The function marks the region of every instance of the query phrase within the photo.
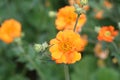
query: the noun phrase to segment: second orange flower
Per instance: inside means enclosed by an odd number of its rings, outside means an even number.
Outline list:
[[[75,10],[73,6],[66,6],[62,8],[58,11],[57,16],[57,18],[55,22],[57,30],[58,29],[59,30],[63,30],[68,29],[69,30],[73,30],[77,17],[77,13],[76,15]],[[76,29],[76,31],[80,31],[82,26],[85,24],[86,20],[86,15],[85,14],[81,14],[78,21]]]

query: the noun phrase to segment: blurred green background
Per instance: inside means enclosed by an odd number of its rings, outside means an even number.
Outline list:
[[[63,65],[61,64],[57,64],[51,60],[41,53],[36,53],[33,48],[33,44],[36,43],[42,43],[46,41],[49,42],[50,39],[54,38],[57,32],[58,32],[55,27],[55,16],[51,17],[49,14],[51,10],[52,11],[57,12],[59,8],[64,7],[62,6],[68,5],[68,1],[66,0],[0,0],[0,25],[4,20],[8,19],[13,18],[21,22],[22,26],[22,30],[24,34],[22,38],[22,47],[17,45],[16,43],[8,44],[10,45],[3,43],[5,42],[0,41],[0,80],[64,80],[64,74]],[[94,49],[95,44],[97,41],[97,34],[94,29],[95,27],[96,26],[111,25],[115,26],[116,29],[119,29],[118,23],[120,22],[120,0],[109,0],[113,6],[112,9],[106,9],[102,2],[105,0],[89,0],[89,4],[90,8],[88,12],[87,10],[86,16],[87,14],[87,21],[85,25],[83,27],[82,33],[80,34],[87,34],[88,36],[89,42],[87,46],[83,52],[82,53],[82,60],[76,63],[69,66],[70,68],[70,74],[71,80],[120,80],[120,67],[118,63],[113,63],[112,60],[114,56],[111,53],[108,58],[104,60],[100,64],[98,63],[99,59],[94,54],[93,47]],[[103,19],[98,20],[94,17],[95,15],[94,9],[103,10],[104,10]],[[118,36],[116,39],[116,43],[120,45],[120,40]],[[44,51],[46,52],[42,52],[45,54],[49,53],[48,51]]]

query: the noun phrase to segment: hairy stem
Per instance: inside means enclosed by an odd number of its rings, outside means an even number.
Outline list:
[[[112,44],[115,49],[118,54],[119,52],[119,50],[115,42],[112,42]]]
[[[75,31],[77,26],[78,20],[80,16],[80,14],[78,14],[74,27],[74,31]]]
[[[65,76],[65,80],[70,80],[69,69],[68,65],[64,64],[64,70]]]

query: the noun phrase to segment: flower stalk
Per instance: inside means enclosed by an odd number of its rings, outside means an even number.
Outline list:
[[[80,15],[81,14],[78,14],[75,24],[74,29],[75,32],[77,25]]]
[[[118,54],[119,50],[115,42],[112,42],[112,44]]]
[[[64,65],[64,70],[65,76],[65,80],[70,80],[69,70],[69,66],[65,64]]]
[[[112,42],[112,44],[116,52],[115,54],[114,52],[114,56],[118,59],[119,70],[120,68],[120,53],[118,47],[115,42]]]

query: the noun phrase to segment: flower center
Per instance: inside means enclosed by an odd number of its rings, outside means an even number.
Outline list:
[[[105,33],[105,37],[106,35],[107,37],[111,35],[111,32],[110,31],[106,31]]]
[[[66,43],[68,42],[60,44],[60,50],[64,51],[62,52],[67,52],[71,50],[72,49],[72,45],[71,47],[70,43]]]

